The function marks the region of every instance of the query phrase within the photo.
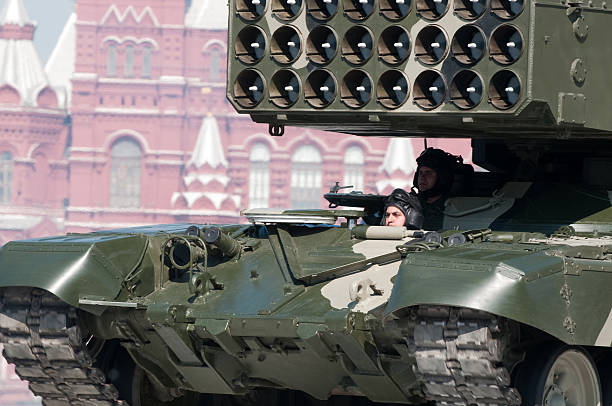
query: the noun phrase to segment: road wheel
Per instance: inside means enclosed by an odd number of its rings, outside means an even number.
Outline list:
[[[555,350],[542,352],[531,360],[524,363],[517,377],[517,386],[523,397],[523,406],[532,406],[536,405],[549,406],[596,406],[601,405],[602,396],[600,382],[596,367],[590,355],[581,348],[562,346]]]

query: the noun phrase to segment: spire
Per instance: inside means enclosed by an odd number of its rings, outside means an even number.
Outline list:
[[[60,106],[70,109],[72,88],[71,79],[75,71],[76,37],[76,13],[73,12],[66,23],[57,43],[48,60],[45,66],[45,71],[49,80],[50,85],[55,89],[58,95]]]
[[[33,44],[34,24],[30,21],[24,8],[22,0],[5,0],[0,15],[0,87],[7,85],[19,93],[20,104],[24,106],[36,106],[39,93],[48,86],[48,81],[38,54]]]
[[[25,8],[22,0],[4,0],[4,4],[0,13],[0,25],[15,24],[20,26],[31,25],[35,24],[30,20]]]
[[[226,30],[228,25],[228,8],[226,2],[218,0],[193,0],[188,12],[185,17],[185,26],[192,28],[215,30]]]
[[[383,162],[378,172],[385,172],[389,175],[393,174],[396,170],[399,170],[408,176],[413,174],[416,169],[416,159],[411,139],[404,137],[397,137],[390,140]]]
[[[210,113],[203,121],[198,136],[194,150],[190,159],[187,163],[187,167],[193,164],[196,168],[199,168],[205,164],[208,164],[213,169],[221,165],[227,168],[229,163],[225,159],[216,118]]]

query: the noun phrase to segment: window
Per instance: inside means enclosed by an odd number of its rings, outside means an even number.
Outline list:
[[[116,62],[117,58],[116,47],[114,44],[112,44],[108,46],[107,53],[107,75],[110,76],[115,76],[116,74]]]
[[[269,170],[270,152],[268,146],[262,143],[258,143],[253,146],[250,154],[249,191],[249,208],[264,208],[269,206],[269,193],[270,189],[269,184]]]
[[[13,159],[12,155],[8,152],[3,152],[0,156],[0,204],[9,204],[11,201],[12,180],[13,174]]]
[[[134,48],[132,45],[128,45],[126,48],[125,72],[125,76],[128,77],[132,77],[134,72]]]
[[[364,154],[361,147],[353,145],[346,150],[344,158],[344,173],[343,186],[353,186],[353,190],[358,191],[363,191],[364,183]]]
[[[139,145],[134,141],[127,138],[123,138],[116,142],[111,149],[110,197],[110,206],[117,208],[136,208],[140,206],[141,168],[141,151]]]
[[[305,145],[298,148],[292,156],[291,181],[291,207],[296,209],[315,208],[320,208],[321,204],[322,186],[321,164],[322,160],[319,150],[313,146],[309,145]]]
[[[150,78],[151,76],[151,67],[152,51],[150,47],[149,46],[145,46],[143,50],[143,59],[142,76],[146,78]]]
[[[209,78],[211,82],[215,82],[220,80],[221,52],[219,48],[215,47],[211,49],[210,56],[210,76]]]

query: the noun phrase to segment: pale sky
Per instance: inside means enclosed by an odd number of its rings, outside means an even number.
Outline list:
[[[37,23],[37,27],[34,38],[34,43],[41,59],[44,64],[47,60],[54,47],[65,24],[74,8],[75,0],[23,0],[28,13],[29,17]],[[4,5],[5,0],[0,0],[0,4]]]

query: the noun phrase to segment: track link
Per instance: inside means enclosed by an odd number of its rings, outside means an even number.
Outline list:
[[[0,288],[0,342],[4,344],[3,355],[9,363],[15,364],[17,374],[23,379],[29,381],[30,390],[36,395],[42,396],[44,406],[112,406],[127,405],[118,399],[118,391],[113,385],[107,384],[105,374],[99,369],[93,366],[93,360],[88,352],[77,323],[77,310],[44,290],[29,288]]]
[[[511,381],[508,369],[502,362],[510,333],[509,327],[491,314],[469,309],[443,306],[418,306],[411,309],[408,316],[411,335],[405,337],[409,352],[416,360],[414,372],[422,384],[422,389],[427,400],[434,401],[440,405],[520,405],[521,397],[516,389],[510,387]]]

